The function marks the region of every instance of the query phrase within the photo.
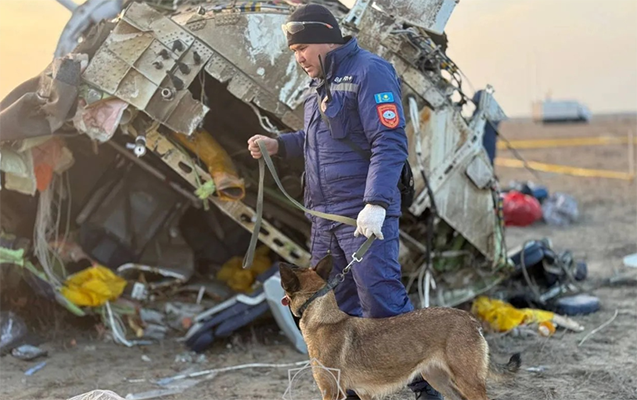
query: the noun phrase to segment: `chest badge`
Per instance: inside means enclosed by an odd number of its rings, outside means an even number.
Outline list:
[[[392,129],[398,126],[400,121],[397,108],[395,104],[379,104],[377,107],[377,112],[381,123],[386,127]]]

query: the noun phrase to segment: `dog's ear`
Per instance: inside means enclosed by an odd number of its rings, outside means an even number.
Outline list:
[[[291,265],[281,262],[279,268],[281,279],[281,285],[285,292],[290,293],[297,293],[300,289],[300,281],[293,269]]]
[[[333,267],[333,258],[330,253],[323,258],[312,268],[320,277],[326,281],[328,281],[331,272]]]

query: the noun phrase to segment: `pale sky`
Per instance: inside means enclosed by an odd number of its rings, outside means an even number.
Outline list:
[[[446,28],[450,40],[448,54],[462,69],[477,90],[490,82],[496,89],[496,97],[509,116],[529,116],[531,101],[551,91],[553,99],[575,99],[587,105],[593,113],[624,112],[637,112],[637,0],[460,0]],[[54,0],[0,0],[0,99],[16,85],[40,72],[51,60],[60,32],[70,16],[69,12]]]

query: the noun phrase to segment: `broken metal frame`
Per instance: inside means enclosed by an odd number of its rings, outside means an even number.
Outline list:
[[[170,167],[195,188],[199,186],[198,179],[206,182],[212,180],[210,174],[193,162],[189,156],[176,147],[173,143],[156,131],[149,131],[146,136],[148,148]],[[287,261],[299,266],[309,266],[310,254],[304,249],[293,241],[264,219],[259,234],[259,239]],[[254,230],[256,215],[255,210],[240,201],[223,201],[214,196],[207,198],[223,212],[244,228],[250,232]]]

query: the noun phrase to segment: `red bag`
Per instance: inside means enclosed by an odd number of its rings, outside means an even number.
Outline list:
[[[542,218],[542,210],[539,201],[535,198],[517,191],[510,191],[504,195],[503,202],[503,211],[505,223],[506,226],[527,226]]]

